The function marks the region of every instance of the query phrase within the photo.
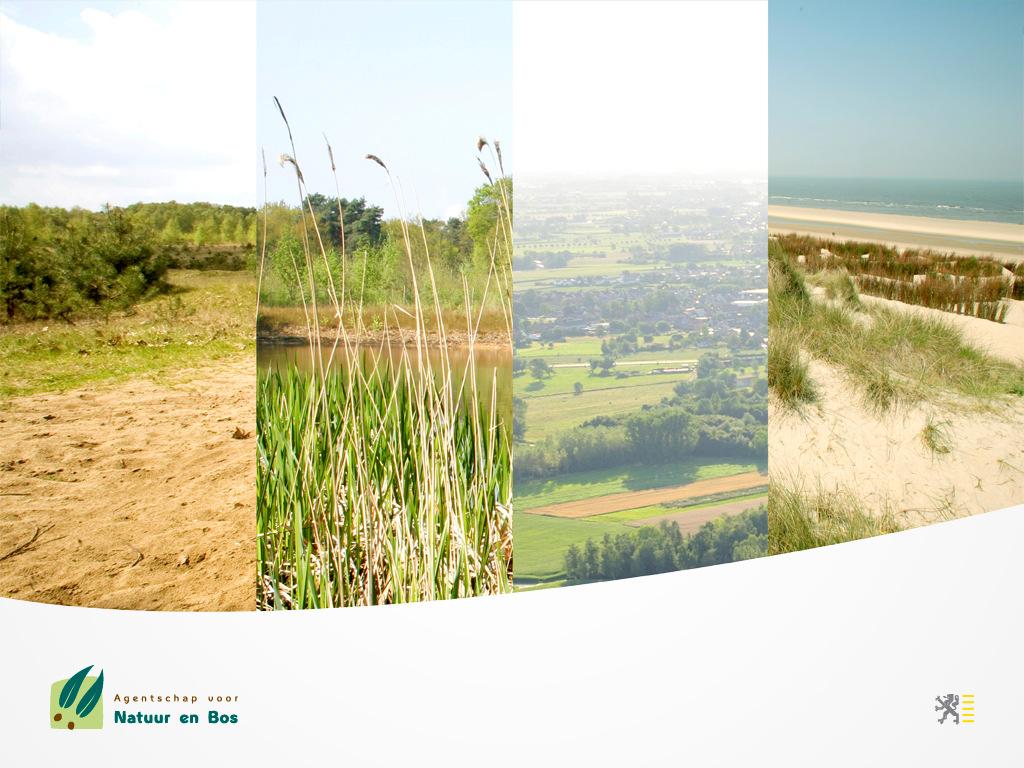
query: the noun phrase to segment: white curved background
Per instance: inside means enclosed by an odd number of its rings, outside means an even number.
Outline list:
[[[58,607],[0,600],[5,685],[0,700],[0,727],[10,765],[109,765],[127,760],[147,765],[237,765],[245,762],[366,766],[708,766],[1021,765],[1024,751],[1018,738],[1024,677],[1021,670],[1024,506],[962,520],[807,552],[660,576],[506,596],[388,607],[270,614],[167,614]],[[113,694],[165,691],[239,694],[238,726],[113,726]],[[106,670],[104,731],[50,731],[48,685],[90,662]],[[971,725],[937,724],[932,697],[950,691],[976,694],[977,721]],[[147,711],[185,711],[191,708],[147,707]]]

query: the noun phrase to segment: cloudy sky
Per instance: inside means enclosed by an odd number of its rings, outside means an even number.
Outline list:
[[[0,202],[87,206],[173,199],[259,204],[258,146],[274,159],[289,147],[271,98],[278,95],[287,108],[311,191],[334,193],[322,135],[333,141],[343,196],[365,196],[395,213],[391,192],[379,170],[362,158],[369,151],[384,158],[402,183],[407,210],[443,217],[459,212],[481,180],[473,145],[477,134],[502,139],[511,168],[515,109],[515,171],[535,173],[723,172],[763,175],[767,160],[767,12],[765,3],[518,3],[347,3],[343,4],[70,2],[30,3],[6,0],[0,11]],[[271,164],[269,197],[294,202],[294,182],[287,170]]]
[[[166,200],[258,204],[254,177],[256,57],[255,8],[251,3],[19,2],[5,0],[0,17],[0,203],[98,207],[103,205]]]
[[[517,168],[520,175],[585,174],[593,175],[667,173],[767,176],[767,2],[521,2],[514,5],[514,104]]]

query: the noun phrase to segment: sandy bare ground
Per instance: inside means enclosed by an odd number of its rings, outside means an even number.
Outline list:
[[[663,521],[675,522],[684,535],[688,535],[697,531],[706,523],[719,517],[736,515],[749,510],[756,509],[761,505],[767,503],[767,495],[698,509],[681,509],[673,513],[635,521],[630,521],[627,525],[638,527],[657,525]]]
[[[1024,260],[1024,225],[1004,223],[931,218],[769,205],[769,233],[786,233],[881,243],[899,248],[928,248],[968,255],[992,255],[1001,259]]]
[[[767,476],[755,471],[725,477],[703,480],[677,486],[638,491],[623,492],[582,500],[549,505],[529,510],[532,514],[540,514],[558,517],[577,518],[603,514],[713,494],[746,489],[766,485]]]
[[[847,384],[839,372],[818,361],[810,361],[810,372],[820,395],[820,405],[805,407],[800,413],[788,412],[772,399],[769,405],[769,476],[809,495],[820,491],[850,493],[860,499],[867,510],[876,513],[891,511],[903,525],[917,525],[999,509],[1024,501],[1024,404],[1010,399],[987,411],[965,405],[959,410],[925,404],[875,417],[864,409],[861,396]],[[930,419],[949,438],[949,453],[935,453],[925,444],[922,433]]]
[[[250,356],[205,370],[184,372],[173,385],[143,381],[14,399],[0,407],[0,596],[60,604],[127,609],[174,610],[252,610],[255,606],[255,364]]]

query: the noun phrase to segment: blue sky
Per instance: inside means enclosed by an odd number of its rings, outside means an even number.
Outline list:
[[[1003,2],[818,2],[814,0],[770,0],[769,13],[769,171],[772,176],[890,177],[989,180],[1020,180],[1024,174],[1024,1]]]
[[[287,133],[272,102],[273,95],[281,99],[295,136],[298,158],[311,191],[332,195],[335,189],[323,138],[325,132],[333,145],[342,197],[360,197],[384,206],[388,216],[397,215],[394,196],[381,169],[363,158],[368,152],[380,156],[400,180],[407,213],[438,217],[458,214],[484,179],[475,160],[478,135],[501,140],[507,170],[512,171],[512,5],[506,2],[422,3],[262,3],[258,6],[258,71],[257,134],[268,158],[270,199],[297,203],[294,175],[276,164],[279,154],[289,152]]]

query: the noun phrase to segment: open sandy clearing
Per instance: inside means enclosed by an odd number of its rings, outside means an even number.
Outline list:
[[[138,380],[117,385],[9,400],[0,411],[0,595],[49,603],[125,609],[190,610],[250,610],[255,608],[255,364],[249,356],[204,370],[182,372],[171,385]]]
[[[967,402],[962,410],[948,410],[929,403],[875,417],[864,409],[862,396],[834,369],[818,361],[810,361],[810,373],[819,394],[819,405],[806,406],[799,412],[785,411],[773,397],[769,405],[769,474],[771,479],[809,494],[823,492],[852,492],[870,512],[893,511],[903,525],[914,525],[1004,508],[1024,501],[1024,403],[1020,398],[1009,398],[992,410],[974,409]],[[936,453],[926,445],[922,433],[931,420],[948,448],[948,453]]]
[[[729,476],[697,481],[692,483],[676,486],[638,491],[630,491],[593,498],[544,506],[529,510],[531,513],[558,517],[575,518],[592,516],[713,494],[747,489],[765,485],[766,476],[756,471]]]
[[[656,525],[663,521],[675,522],[684,535],[688,535],[697,531],[706,523],[719,517],[736,515],[749,510],[756,509],[763,504],[767,504],[767,495],[754,498],[750,498],[728,503],[693,509],[681,509],[673,513],[635,521],[631,521],[625,524],[635,527]]]

